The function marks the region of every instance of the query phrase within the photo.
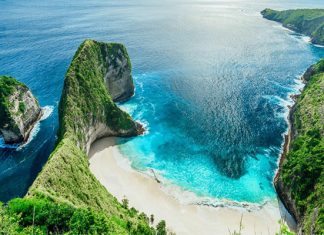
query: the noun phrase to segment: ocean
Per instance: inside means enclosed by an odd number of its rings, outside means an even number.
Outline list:
[[[283,28],[280,24],[263,19],[259,12],[267,7],[279,9],[324,7],[319,1],[296,0],[288,1],[226,0],[156,1],[152,0],[98,1],[58,1],[24,0],[10,1],[2,0],[0,11],[0,74],[10,75],[27,84],[46,111],[46,117],[37,125],[28,143],[18,148],[6,145],[0,139],[0,200],[5,201],[25,194],[51,153],[55,145],[58,122],[57,108],[61,93],[65,73],[79,44],[87,38],[110,42],[122,42],[127,48],[131,59],[136,90],[133,98],[119,105],[145,126],[146,132],[143,136],[118,140],[121,152],[130,159],[132,166],[137,170],[149,172],[152,168],[165,184],[177,186],[184,191],[193,193],[196,197],[219,201],[230,201],[261,204],[276,198],[272,182],[278,163],[278,159],[288,125],[286,119],[289,109],[293,102],[289,95],[297,94],[303,86],[299,78],[308,67],[324,56],[324,48],[310,44],[308,38]]]

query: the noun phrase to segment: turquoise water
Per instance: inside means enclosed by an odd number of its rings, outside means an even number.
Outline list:
[[[77,47],[86,37],[104,41],[117,41],[125,44],[131,57],[136,88],[136,94],[131,100],[120,105],[146,126],[147,132],[144,136],[121,140],[120,150],[131,159],[133,167],[141,170],[154,169],[168,181],[200,196],[260,203],[275,197],[272,181],[287,124],[285,120],[287,105],[292,104],[288,94],[296,93],[301,86],[297,79],[308,66],[324,56],[324,49],[309,44],[305,38],[282,28],[276,23],[262,19],[259,13],[264,7],[285,8],[310,7],[324,7],[317,1],[248,1],[90,1],[68,1],[1,1],[0,16],[0,74],[9,74],[26,83],[38,98],[42,106],[53,107],[51,115],[40,123],[39,130],[27,145],[17,150],[3,145],[0,149],[0,200],[7,200],[13,197],[24,195],[52,151],[56,139],[57,123],[57,107],[66,70]]]

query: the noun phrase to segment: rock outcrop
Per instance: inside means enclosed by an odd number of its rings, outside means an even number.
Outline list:
[[[106,56],[104,61],[103,66],[107,68],[106,75],[105,73],[104,79],[107,89],[109,93],[113,100],[113,101],[117,102],[124,101],[130,98],[134,93],[134,88],[133,79],[131,73],[131,63],[125,48],[123,45],[114,45],[116,48],[116,53],[112,54]],[[105,53],[108,53],[108,45],[105,50]]]
[[[125,47],[121,44],[113,43],[104,43],[91,40],[85,40],[80,46],[73,59],[65,77],[64,86],[59,108],[60,125],[59,130],[59,137],[62,138],[67,135],[71,136],[74,140],[79,148],[88,153],[91,145],[96,139],[108,136],[116,136],[125,137],[134,136],[142,133],[143,129],[141,125],[133,120],[127,113],[118,108],[114,101],[122,101],[130,98],[134,93],[134,89],[133,80],[131,74],[131,63]]]
[[[4,139],[5,143],[9,144],[20,143],[26,141],[34,125],[38,120],[41,116],[42,112],[37,100],[33,95],[27,86],[22,83],[11,77],[5,76],[0,76],[0,132]]]

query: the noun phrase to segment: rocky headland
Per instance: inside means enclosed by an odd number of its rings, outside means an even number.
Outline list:
[[[136,122],[126,113],[118,108],[114,101],[123,101],[129,99],[134,93],[134,89],[133,80],[131,74],[131,63],[125,47],[123,45],[114,43],[102,43],[91,40],[87,40],[81,44],[75,55],[66,75],[62,95],[59,106],[59,119],[60,117],[59,138],[63,138],[67,135],[76,142],[78,147],[88,153],[90,146],[95,140],[103,137],[112,136],[128,137],[140,134],[144,131],[142,125]]]
[[[307,36],[311,37],[311,42],[317,44],[324,45],[324,9],[305,9],[287,10],[279,11],[267,8],[261,12],[264,18],[282,23],[284,27],[288,28],[296,32],[307,35]]]
[[[0,132],[4,139],[5,143],[10,144],[22,143],[27,140],[31,131],[35,124],[40,118],[42,114],[42,110],[37,100],[33,95],[29,88],[24,84],[13,78],[8,76],[0,76]]]
[[[92,40],[85,40],[78,48],[66,73],[61,99],[59,105],[59,127],[57,145],[48,160],[28,191],[24,200],[36,200],[36,202],[44,200],[54,202],[58,208],[68,206],[79,213],[79,208],[88,210],[95,218],[87,221],[87,223],[98,224],[98,228],[93,228],[92,234],[155,234],[154,229],[150,226],[146,215],[119,203],[96,178],[91,172],[89,168],[88,154],[91,144],[98,139],[110,136],[129,137],[141,134],[144,130],[142,126],[131,118],[127,113],[118,108],[114,101],[122,101],[130,98],[134,93],[134,87],[131,72],[131,63],[125,47],[121,44],[99,42]],[[69,231],[67,227],[62,226],[60,232]],[[65,219],[61,224],[70,224],[69,219]],[[53,232],[51,227],[47,227],[47,232]]]

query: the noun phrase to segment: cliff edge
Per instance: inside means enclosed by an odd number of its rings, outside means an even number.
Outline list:
[[[324,153],[324,59],[321,59],[318,63],[310,67],[302,77],[306,85],[300,96],[298,96],[295,105],[291,108],[289,116],[290,126],[290,130],[288,135],[285,139],[285,144],[278,171],[274,180],[274,184],[279,196],[288,210],[296,219],[298,226],[298,234],[323,234],[324,230]]]
[[[26,85],[9,76],[0,76],[0,132],[4,139],[5,143],[10,144],[21,143],[27,140],[29,136],[30,132],[37,121],[38,121],[42,114],[42,111],[39,105],[37,100]]]

